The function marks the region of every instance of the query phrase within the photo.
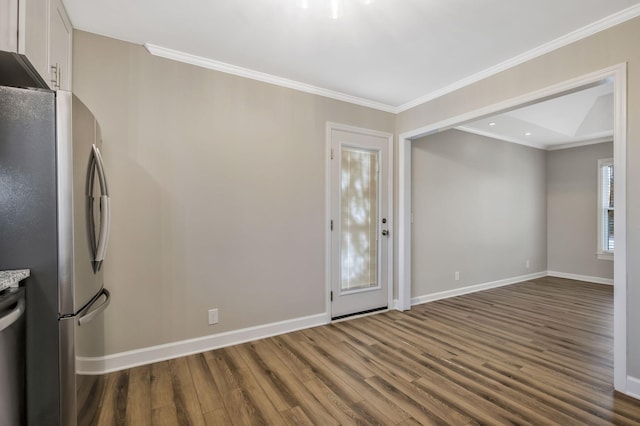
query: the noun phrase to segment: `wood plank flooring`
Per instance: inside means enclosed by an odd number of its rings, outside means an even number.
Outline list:
[[[640,401],[613,392],[612,287],[550,277],[417,306],[405,313],[393,311],[333,324],[101,376],[91,389],[99,404],[97,415],[85,412],[80,425],[410,425],[526,425],[640,425]]]

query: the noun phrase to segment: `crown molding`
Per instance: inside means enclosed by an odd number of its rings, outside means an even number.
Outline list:
[[[454,128],[458,130],[494,139],[526,146],[548,151],[552,151],[578,147],[591,145],[613,141],[613,131],[603,132],[599,135],[595,135],[587,138],[570,142],[550,145],[501,135],[496,133],[485,131],[462,125]]]
[[[640,4],[637,4],[574,31],[486,69],[401,105],[395,106],[292,80],[207,58],[148,43],[144,44],[145,49],[152,55],[251,79],[337,100],[386,112],[397,114],[470,85],[550,52],[632,19],[640,16]]]
[[[395,108],[395,113],[400,113],[414,107],[450,93],[526,62],[565,46],[622,23],[634,18],[640,16],[640,4],[637,4],[565,35],[491,67],[432,92],[408,102]]]
[[[547,149],[546,145],[530,141],[527,141],[515,138],[508,137],[490,132],[484,131],[462,125],[464,126],[456,126],[455,129],[482,136],[517,144],[543,150]]]
[[[608,142],[613,142],[613,132],[609,132],[612,133],[608,136],[593,138],[569,143],[554,145],[547,146],[546,150],[551,151],[573,148],[585,146],[598,144]]]
[[[395,113],[396,107],[378,102],[307,84],[238,66],[167,48],[148,43],[144,43],[144,47],[150,54],[172,60],[210,69],[221,72],[251,79],[284,87],[345,102],[391,113]]]

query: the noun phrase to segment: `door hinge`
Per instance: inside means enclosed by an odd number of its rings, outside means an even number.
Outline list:
[[[333,291],[330,291],[330,301],[333,301]]]
[[[332,159],[334,159],[334,150],[335,149],[331,148],[330,157]]]
[[[333,220],[330,220],[330,230],[333,231]]]

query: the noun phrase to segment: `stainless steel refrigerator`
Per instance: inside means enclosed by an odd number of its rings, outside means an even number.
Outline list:
[[[110,210],[108,186],[100,151],[101,145],[100,127],[88,108],[70,92],[0,86],[0,269],[31,269],[31,276],[24,281],[26,292],[26,407],[28,425],[77,425],[79,410],[89,420],[92,414],[86,411],[97,404],[90,397],[99,397],[99,388],[90,389],[82,398],[82,409],[77,397],[76,357],[87,355],[80,352],[80,348],[91,348],[103,341],[104,325],[101,313],[109,304],[110,296],[103,284],[102,268],[109,236]]]

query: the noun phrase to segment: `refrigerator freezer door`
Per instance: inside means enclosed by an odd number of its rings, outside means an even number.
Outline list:
[[[104,289],[77,315],[63,318],[59,321],[60,351],[60,393],[65,396],[60,400],[60,426],[88,425],[97,423],[96,415],[105,379],[101,376],[89,376],[77,372],[77,360],[81,355],[83,346],[90,345],[100,351],[104,351],[104,318],[101,314],[110,302],[110,296],[108,290]]]
[[[93,180],[87,173],[93,173],[95,168],[91,166],[94,158],[94,146],[100,147],[99,128],[93,115],[81,101],[69,92],[57,91],[57,100],[58,172],[60,256],[60,288],[59,311],[62,315],[72,315],[77,313],[99,293],[103,286],[102,270],[94,269],[94,258],[92,240],[92,226],[88,224],[89,202],[93,207],[94,193],[87,190],[88,182]]]
[[[59,415],[58,370],[58,257],[56,183],[56,152],[55,93],[47,91],[0,87],[0,269],[30,268],[31,276],[25,280],[27,307],[26,312],[27,408],[27,424],[47,425]]]
[[[76,381],[75,373],[76,369],[75,344],[75,327],[76,317],[73,316],[64,318],[59,320],[60,362],[59,368],[60,376],[60,426],[77,426]]]

